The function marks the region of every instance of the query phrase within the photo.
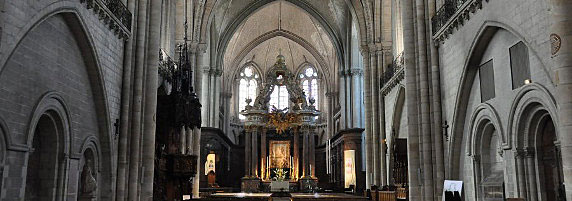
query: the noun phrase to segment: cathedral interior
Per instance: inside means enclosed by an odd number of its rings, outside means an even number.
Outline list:
[[[210,200],[383,201],[572,201],[572,1],[566,0],[0,0],[0,201],[152,201]]]

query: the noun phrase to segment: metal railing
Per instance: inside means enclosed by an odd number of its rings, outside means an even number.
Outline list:
[[[399,71],[402,67],[403,68],[404,63],[403,56],[403,52],[399,53],[394,59],[392,63],[385,71],[380,79],[380,84],[381,82],[380,88],[383,88],[388,81],[395,76],[395,73]]]
[[[471,0],[445,0],[445,1],[442,7],[436,12],[435,16],[433,16],[431,20],[432,22],[432,26],[433,30],[432,33],[435,34],[450,20],[461,7],[465,2],[469,1]]]
[[[131,32],[132,15],[130,11],[128,9],[121,1],[122,0],[102,0],[105,4],[105,5],[118,20]]]
[[[92,9],[95,13],[99,15],[100,20],[104,21],[105,23],[109,25],[109,28],[117,32],[121,32],[121,38],[129,38],[132,27],[132,14],[127,7],[123,4],[121,0],[81,0],[82,3],[86,3],[88,9]]]

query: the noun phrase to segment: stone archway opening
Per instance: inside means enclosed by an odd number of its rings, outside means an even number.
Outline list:
[[[559,145],[553,120],[548,116],[539,122],[539,126],[536,135],[537,139],[536,146],[536,150],[538,169],[537,173],[539,180],[538,184],[540,188],[541,196],[541,200],[548,200],[561,201],[565,199],[563,172]]]
[[[63,156],[59,140],[64,135],[63,133],[60,120],[58,116],[49,112],[42,115],[36,125],[32,142],[32,146],[28,158],[26,179],[25,198],[27,200],[54,200],[58,194],[61,187],[58,181],[61,177],[59,169],[59,161],[61,161]]]

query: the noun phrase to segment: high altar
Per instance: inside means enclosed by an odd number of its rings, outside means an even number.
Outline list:
[[[251,104],[252,100],[248,99],[246,108],[240,113],[246,117],[244,124],[245,128],[245,175],[242,179],[241,188],[242,192],[255,192],[268,191],[271,181],[289,181],[289,191],[309,192],[316,189],[317,181],[315,174],[315,142],[316,117],[321,113],[315,108],[313,97],[308,100],[292,72],[286,68],[284,56],[279,55],[275,64],[267,73],[267,80],[262,89],[258,93],[255,101]],[[289,108],[278,110],[273,106],[269,106],[270,97],[276,86],[286,86],[289,94]]]

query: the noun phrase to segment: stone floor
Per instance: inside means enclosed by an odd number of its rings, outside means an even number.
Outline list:
[[[308,201],[312,200],[329,201],[364,201],[368,198],[357,196],[340,193],[292,193],[291,196],[293,197],[271,197],[271,193],[215,193],[208,197],[199,199],[199,200],[216,201],[246,200],[261,201],[265,201],[269,200],[276,201],[286,200],[291,201]]]

